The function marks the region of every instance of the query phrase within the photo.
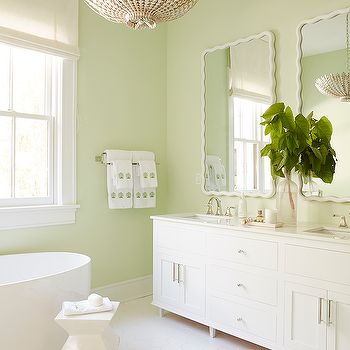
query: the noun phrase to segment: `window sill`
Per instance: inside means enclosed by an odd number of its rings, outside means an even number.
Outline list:
[[[75,218],[76,210],[81,207],[78,205],[42,205],[40,206],[7,207],[0,208],[0,230],[27,228],[43,226],[47,226],[69,224],[75,223]]]

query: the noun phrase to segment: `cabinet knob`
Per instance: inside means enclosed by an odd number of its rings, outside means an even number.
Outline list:
[[[237,283],[237,287],[241,287],[240,288],[245,286],[241,283]]]
[[[243,320],[243,318],[241,317],[237,317],[236,321],[237,319],[237,322],[242,322]]]
[[[239,249],[238,252],[238,254],[247,255],[246,251],[245,251],[241,249]]]

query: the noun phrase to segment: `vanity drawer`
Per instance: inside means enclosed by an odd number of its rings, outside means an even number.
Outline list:
[[[291,245],[287,245],[286,248],[285,269],[287,273],[308,277],[331,282],[350,285],[350,271],[348,268],[350,265],[350,253],[313,248]]]
[[[239,271],[226,267],[214,265],[207,265],[207,284],[208,290],[212,291],[215,294],[225,294],[229,296],[237,296],[272,305],[277,305],[277,289],[278,287],[277,280],[272,278],[240,271]]]
[[[188,225],[157,221],[154,221],[154,232],[153,230],[154,238],[154,242],[155,246],[163,248],[178,250],[182,252],[185,252],[197,254],[204,254],[205,250],[205,234],[201,232],[199,228],[193,225]]]
[[[209,322],[212,322],[216,325],[222,325],[224,331],[225,331],[235,334],[235,331],[243,331],[251,334],[274,342],[276,338],[277,321],[275,312],[272,308],[259,309],[230,301],[214,296],[209,296],[207,306]]]
[[[212,234],[208,234],[207,239],[207,247],[208,253],[211,257],[229,260],[237,263],[259,267],[273,270],[277,270],[278,252],[278,247],[277,243],[252,239],[239,238],[228,235]]]

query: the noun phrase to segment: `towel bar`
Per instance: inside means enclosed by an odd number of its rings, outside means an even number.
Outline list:
[[[100,155],[95,156],[95,162],[96,162],[100,163],[104,165],[109,165],[112,163],[105,161],[105,157],[106,153],[105,152]],[[139,163],[137,162],[133,162],[132,165],[139,165]],[[160,163],[156,163],[156,165],[160,165]]]

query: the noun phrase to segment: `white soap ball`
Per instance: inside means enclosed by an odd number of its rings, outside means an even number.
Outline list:
[[[94,294],[89,295],[88,300],[90,305],[94,307],[98,307],[103,305],[103,297],[97,294],[93,293]]]

